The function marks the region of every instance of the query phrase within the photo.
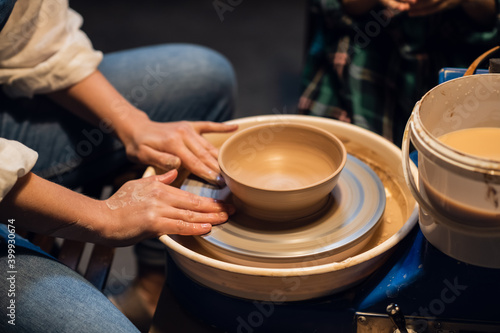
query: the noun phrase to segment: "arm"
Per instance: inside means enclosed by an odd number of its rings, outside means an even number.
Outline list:
[[[177,174],[175,170],[163,175],[149,177],[126,183],[115,195],[104,201],[96,200],[77,193],[29,173],[19,179],[0,204],[0,218],[4,221],[14,217],[19,227],[42,234],[114,246],[127,246],[140,240],[171,233],[190,235],[207,233],[213,224],[218,224],[227,220],[227,208],[216,200],[197,196],[167,185],[175,179]]]
[[[124,144],[130,159],[165,169],[177,168],[182,162],[190,171],[207,180],[213,182],[220,180],[218,164],[216,162],[217,150],[199,134],[207,132],[232,131],[237,127],[207,122],[186,122],[161,124],[150,121],[145,114],[128,103],[96,69],[102,58],[102,54],[94,50],[86,35],[80,29],[82,18],[68,7],[65,1],[54,4],[42,1],[40,8],[36,6],[37,2],[26,1],[17,3],[0,36],[0,84],[9,95],[30,97],[36,94],[48,94],[58,102],[81,117],[95,124],[110,125],[117,136]],[[26,30],[21,21],[32,22],[33,29]],[[44,20],[44,24],[35,24],[49,14],[51,20]],[[7,38],[13,35],[17,38]]]
[[[178,168],[182,162],[188,170],[213,183],[220,182],[219,169],[217,159],[218,150],[199,134],[210,132],[223,132],[234,131],[238,126],[209,122],[193,122],[159,123],[151,121],[146,114],[136,108],[120,95],[99,71],[95,71],[91,75],[79,82],[67,88],[48,94],[52,99],[84,119],[96,125],[100,124],[109,127],[124,144],[128,155],[132,160],[166,169]]]

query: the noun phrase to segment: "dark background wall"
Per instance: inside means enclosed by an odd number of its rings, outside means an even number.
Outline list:
[[[306,11],[306,0],[217,0],[141,0],[101,1],[93,0],[70,0],[71,7],[84,16],[83,29],[93,41],[95,48],[107,52],[151,44],[184,42],[198,44],[210,47],[224,54],[232,63],[235,69],[239,83],[237,108],[235,117],[271,113],[274,108],[282,111],[285,106],[289,112],[294,112],[300,89],[300,74],[303,60]],[[218,3],[228,5],[227,10],[222,13],[224,9],[216,10],[214,5]],[[229,3],[237,4],[232,7]]]

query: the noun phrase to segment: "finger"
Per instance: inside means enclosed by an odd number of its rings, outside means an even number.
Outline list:
[[[198,223],[196,224],[209,223],[215,225],[223,223],[228,220],[228,215],[226,212],[210,213],[194,212],[196,211],[178,209],[171,207],[165,213],[165,217],[176,220],[191,223]]]
[[[169,202],[171,206],[177,209],[197,211],[197,212],[214,213],[226,212],[230,215],[235,212],[235,208],[231,205],[225,203],[219,200],[211,198],[199,196],[189,192],[176,188],[169,188],[168,192],[162,200],[165,202]]]
[[[201,136],[197,136],[197,139],[200,143],[208,152],[213,158],[217,160],[219,152],[220,151],[207,140],[207,139],[200,135]]]
[[[238,130],[238,125],[234,124],[229,124],[213,122],[205,121],[202,121],[198,122],[194,122],[192,123],[194,128],[199,134],[215,132],[223,133],[235,131],[237,128]]]
[[[213,156],[209,149],[212,147],[198,132],[194,125],[190,125],[192,126],[185,127],[182,132],[182,139],[184,144],[199,160],[218,174],[220,172],[217,160],[217,155]],[[186,163],[186,162],[181,154],[177,153],[180,158]]]
[[[209,122],[203,121],[205,122],[194,122],[193,125],[194,130],[201,134],[205,133],[216,132],[232,132],[238,129],[238,124],[229,124],[213,122]],[[218,158],[219,150],[215,147],[207,140],[203,136],[199,136],[198,138],[200,142],[211,155],[216,159]],[[217,164],[217,171],[218,169],[218,162]]]
[[[178,174],[178,170],[174,169],[160,175],[153,176],[155,180],[167,185],[171,184],[176,178]]]
[[[401,3],[397,6],[397,10],[401,11],[401,12],[410,10],[411,6],[410,7],[410,3]]]
[[[180,220],[170,219],[165,218],[161,222],[162,226],[160,234],[170,234],[187,235],[185,236],[192,235],[202,235],[207,233],[211,231],[212,225],[209,223],[192,223]]]
[[[193,137],[185,138],[185,144],[188,149],[201,161],[207,166],[211,169],[217,173],[220,173],[218,162],[216,156],[214,157],[207,148],[208,146],[204,144],[205,143],[199,139],[203,139],[197,134]]]
[[[386,6],[394,10],[401,11],[408,11],[410,8],[410,4],[408,3],[399,2],[395,1],[392,1]]]
[[[182,147],[177,153],[182,160],[185,166],[189,171],[213,184],[221,184],[222,179],[219,173],[206,165],[186,147]]]
[[[142,146],[140,152],[136,155],[140,162],[146,165],[150,165],[155,166],[164,170],[178,169],[181,164],[181,159],[174,155],[156,150],[148,146]]]
[[[407,2],[412,0],[405,1],[391,0],[381,0],[382,4],[388,8],[397,11],[405,11],[409,9],[410,8],[410,4],[411,3]]]

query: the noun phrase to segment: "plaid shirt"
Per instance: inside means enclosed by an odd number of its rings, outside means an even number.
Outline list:
[[[303,93],[299,102],[299,113],[338,119],[356,124],[382,135],[397,144],[401,143],[404,127],[416,102],[430,89],[438,83],[438,71],[444,67],[468,67],[473,60],[485,51],[500,44],[499,23],[498,18],[494,27],[484,28],[473,22],[460,7],[429,16],[411,18],[405,13],[398,13],[378,6],[362,17],[353,17],[344,12],[340,0],[310,0],[310,39],[307,60],[303,75]],[[497,13],[500,0],[496,0]]]

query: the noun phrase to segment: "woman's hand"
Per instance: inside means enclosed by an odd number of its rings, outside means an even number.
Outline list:
[[[129,158],[147,165],[155,166],[165,170],[177,169],[181,164],[192,173],[214,184],[220,184],[222,180],[217,160],[218,150],[200,134],[216,132],[230,132],[237,129],[237,125],[230,125],[206,121],[192,122],[187,121],[164,123],[153,122],[148,119],[144,119],[135,124],[128,135],[121,137],[122,141],[125,145],[127,154]]]
[[[80,82],[72,86],[49,95],[55,101],[84,119],[97,126],[103,120],[124,144],[129,158],[147,165],[151,165],[168,170],[179,167],[181,163],[191,172],[212,183],[218,183],[222,180],[219,176],[219,169],[217,161],[217,149],[200,135],[204,133],[217,132],[229,132],[237,129],[237,125],[230,125],[212,122],[180,122],[160,123],[151,121],[145,113],[137,109],[121,96],[98,70]]]
[[[177,177],[177,171],[173,170],[165,174],[126,182],[110,199],[102,201],[88,197],[29,173],[19,179],[0,204],[0,218],[6,219],[15,217],[17,227],[34,232],[63,238],[114,246],[124,246],[131,245],[141,240],[167,234],[197,235],[209,232],[212,226],[225,222],[234,211],[234,207],[213,199],[195,195],[168,185]]]
[[[451,9],[461,4],[464,0],[380,0],[381,4],[388,8],[399,11],[407,11],[409,16],[424,16],[433,14],[442,11],[446,10]]]
[[[417,0],[380,0],[380,3],[387,8],[397,11],[408,11],[411,7],[411,6],[417,2]]]
[[[132,244],[142,239],[158,237],[164,234],[197,235],[204,234],[210,231],[212,226],[223,223],[228,220],[228,215],[234,213],[234,208],[214,199],[199,196],[168,185],[177,177],[177,170],[173,170],[161,175],[153,176],[127,182],[112,196],[104,202],[102,224],[99,228],[103,243],[114,246],[124,246]]]

